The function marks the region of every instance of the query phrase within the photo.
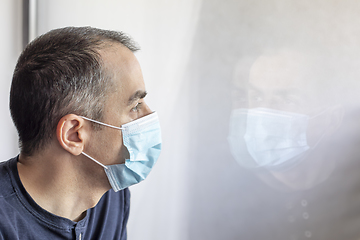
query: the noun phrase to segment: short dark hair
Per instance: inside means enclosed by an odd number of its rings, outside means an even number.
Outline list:
[[[37,38],[26,47],[20,56],[14,71],[10,93],[10,109],[12,118],[18,132],[20,146],[22,154],[29,156],[46,145],[54,136],[58,122],[63,116],[72,113],[85,116],[99,121],[102,119],[105,100],[111,86],[112,74],[106,71],[98,51],[119,43],[134,52],[139,49],[138,45],[127,35],[121,32],[105,30],[89,27],[67,27],[53,30]]]

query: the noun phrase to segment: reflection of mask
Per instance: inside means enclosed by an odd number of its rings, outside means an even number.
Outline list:
[[[230,131],[228,139],[232,153],[236,160],[243,165],[250,167],[265,167],[270,168],[277,167],[281,165],[288,165],[295,159],[309,149],[306,138],[306,132],[308,124],[309,116],[301,114],[287,112],[263,108],[257,108],[253,109],[237,109],[232,112],[230,123]],[[255,162],[252,162],[243,158],[249,157],[244,152],[243,145],[246,145],[247,151]]]
[[[105,166],[90,156],[83,152],[83,154],[102,166],[103,166],[112,187],[115,192],[140,182],[146,178],[159,157],[161,150],[161,131],[157,113],[153,111],[153,113],[118,127],[110,125],[84,117],[83,118],[90,121],[113,128],[122,130],[123,140],[124,145],[127,149],[130,155],[130,159],[126,159],[125,164],[118,164]]]

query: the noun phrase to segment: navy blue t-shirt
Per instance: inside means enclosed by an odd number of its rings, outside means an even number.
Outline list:
[[[17,157],[5,162],[0,163],[0,239],[11,240],[23,239],[30,240],[38,240],[75,239],[98,240],[103,239],[107,240],[118,239],[125,240],[127,237],[126,226],[129,214],[130,196],[129,190],[125,189],[116,193],[112,190],[108,191],[94,208],[88,209],[84,218],[78,222],[75,222],[65,218],[57,216],[41,208],[30,196],[26,191],[21,182],[18,174]]]

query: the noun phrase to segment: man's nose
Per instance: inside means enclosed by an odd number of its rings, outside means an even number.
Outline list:
[[[151,114],[153,112],[148,105],[144,102],[143,101],[144,106],[143,107],[143,116],[145,116]]]

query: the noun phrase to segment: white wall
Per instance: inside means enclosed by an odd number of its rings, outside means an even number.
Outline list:
[[[0,4],[0,28],[1,32],[0,45],[0,89],[0,110],[1,114],[0,121],[0,161],[3,161],[15,156],[18,152],[17,135],[16,131],[11,119],[9,109],[9,93],[12,75],[16,62],[18,56],[22,50],[21,31],[21,0],[2,0]]]

